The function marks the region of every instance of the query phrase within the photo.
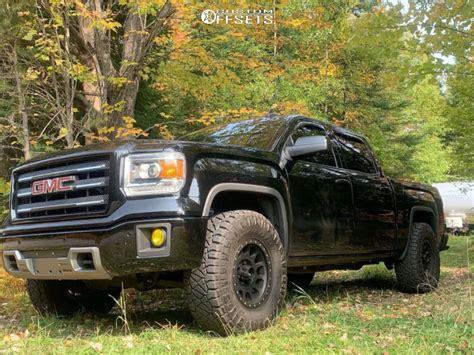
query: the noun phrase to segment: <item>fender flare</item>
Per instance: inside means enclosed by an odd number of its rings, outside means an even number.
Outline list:
[[[288,218],[285,201],[280,193],[276,190],[272,188],[264,186],[240,183],[221,183],[212,187],[208,193],[203,207],[202,214],[203,217],[208,217],[210,213],[211,208],[214,198],[220,193],[224,191],[240,191],[256,193],[268,195],[275,197],[277,199],[282,220],[283,235],[282,239],[284,246],[285,254],[287,255],[289,247],[289,239]]]
[[[435,221],[434,226],[434,232],[437,237],[437,229],[438,227],[436,222],[436,218],[437,214],[436,213],[432,208],[424,206],[415,206],[411,208],[410,215],[409,227],[409,231],[406,244],[404,249],[400,257],[399,256],[399,260],[403,260],[406,255],[408,249],[409,243],[409,238],[411,238],[413,221],[414,215],[417,212],[425,212],[430,213],[433,217]]]

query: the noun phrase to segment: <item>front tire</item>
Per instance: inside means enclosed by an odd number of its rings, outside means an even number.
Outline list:
[[[400,289],[405,292],[414,293],[425,293],[435,289],[438,285],[440,273],[440,261],[439,246],[435,235],[431,227],[425,223],[413,223],[412,230],[409,239],[405,257],[401,260],[395,263],[395,270]]]
[[[107,314],[115,304],[114,298],[117,300],[121,292],[121,288],[95,289],[91,288],[81,281],[77,281],[35,280],[27,280],[27,292],[32,303],[36,310],[42,315],[71,316],[82,310],[89,313]]]
[[[202,328],[223,335],[255,330],[264,328],[275,318],[284,301],[287,285],[285,252],[279,236],[272,224],[262,215],[253,211],[237,210],[216,215],[209,220],[205,248],[201,266],[191,271],[187,285],[191,314]]]

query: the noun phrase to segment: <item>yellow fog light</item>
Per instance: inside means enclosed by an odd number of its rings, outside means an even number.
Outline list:
[[[163,229],[159,229],[160,228],[153,230],[153,231],[150,238],[151,243],[153,246],[158,248],[163,246],[165,244],[166,240],[166,231]]]

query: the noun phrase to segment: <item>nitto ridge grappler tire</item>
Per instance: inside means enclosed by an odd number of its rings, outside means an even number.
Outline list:
[[[285,251],[279,236],[272,224],[261,214],[246,210],[238,210],[219,214],[209,220],[204,253],[201,266],[191,271],[187,287],[191,314],[202,328],[223,335],[256,330],[268,326],[283,305],[287,284]]]
[[[435,235],[431,227],[425,223],[413,223],[411,230],[411,234],[409,237],[406,253],[403,259],[395,263],[395,270],[400,289],[405,292],[414,293],[425,293],[435,289],[438,285],[440,273],[440,261],[439,246]]]
[[[109,312],[115,304],[114,298],[117,300],[121,292],[121,288],[95,289],[89,287],[81,281],[76,281],[36,280],[27,280],[27,290],[30,300],[37,311],[42,315],[70,316],[82,310],[89,313],[93,313],[104,314]]]

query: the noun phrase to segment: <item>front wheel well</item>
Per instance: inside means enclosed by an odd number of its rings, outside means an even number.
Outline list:
[[[263,215],[270,221],[277,231],[285,247],[287,247],[285,216],[282,208],[281,203],[277,197],[270,194],[248,191],[223,191],[214,196],[209,213],[210,216],[225,212],[236,210],[249,210],[254,211]]]

